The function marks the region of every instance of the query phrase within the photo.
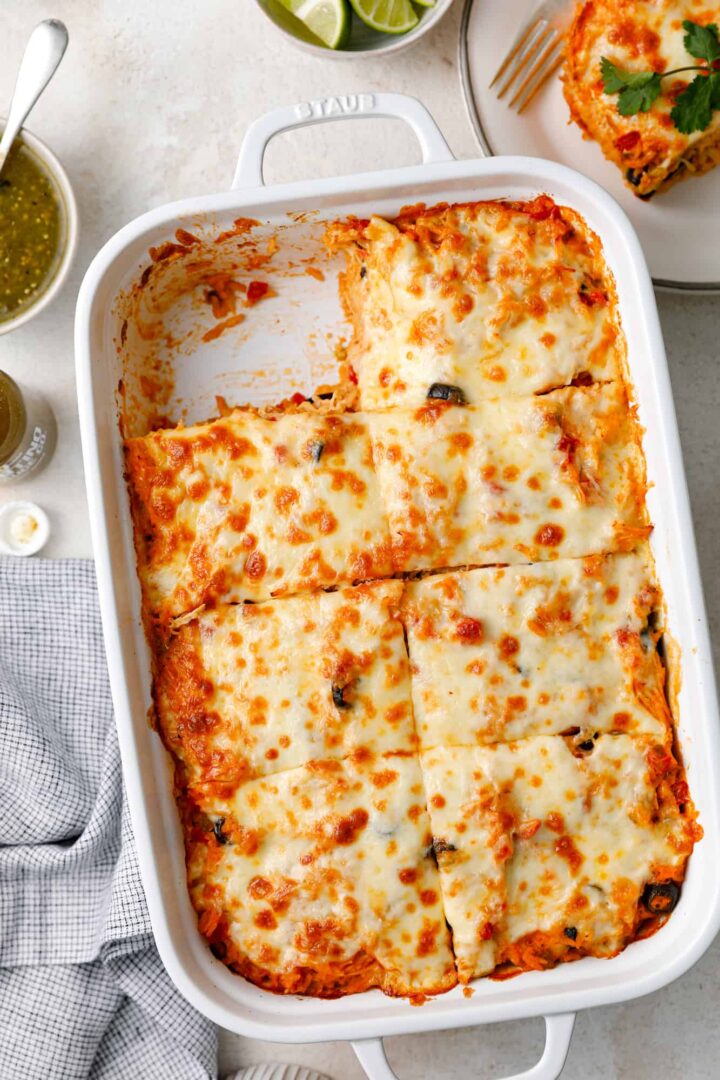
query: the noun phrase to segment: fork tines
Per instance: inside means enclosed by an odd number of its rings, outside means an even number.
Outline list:
[[[563,58],[563,38],[556,27],[546,18],[538,17],[523,29],[501,64],[489,86],[498,84],[497,95],[500,99],[513,87],[514,92],[508,107],[516,106],[519,113],[523,111],[543,85],[558,68]]]

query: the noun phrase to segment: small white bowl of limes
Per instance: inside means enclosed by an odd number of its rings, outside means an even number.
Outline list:
[[[415,42],[435,25],[450,7],[452,0],[256,0],[259,6],[280,30],[302,48],[318,55],[337,58],[352,58],[362,54],[395,52]]]

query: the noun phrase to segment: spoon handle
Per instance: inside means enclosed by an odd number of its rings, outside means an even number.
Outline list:
[[[55,72],[65,52],[68,42],[68,32],[61,20],[49,19],[39,23],[31,33],[21,63],[6,125],[0,144],[0,172],[15,138],[31,110]]]

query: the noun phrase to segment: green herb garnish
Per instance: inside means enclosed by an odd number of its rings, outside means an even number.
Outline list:
[[[704,130],[710,124],[714,110],[720,109],[720,39],[717,24],[704,26],[685,19],[683,23],[685,48],[690,55],[706,63],[684,67],[665,72],[630,72],[619,67],[603,56],[601,63],[601,73],[605,94],[618,94],[618,112],[625,117],[642,112],[648,112],[662,92],[662,80],[682,72],[696,71],[694,79],[678,97],[670,114],[677,130],[685,134]]]

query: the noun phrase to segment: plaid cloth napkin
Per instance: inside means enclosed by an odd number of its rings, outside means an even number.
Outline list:
[[[127,809],[102,640],[93,563],[82,560],[26,560],[0,556],[0,1080],[205,1080],[216,1077],[216,1032],[180,995],[164,970],[153,942]]]

